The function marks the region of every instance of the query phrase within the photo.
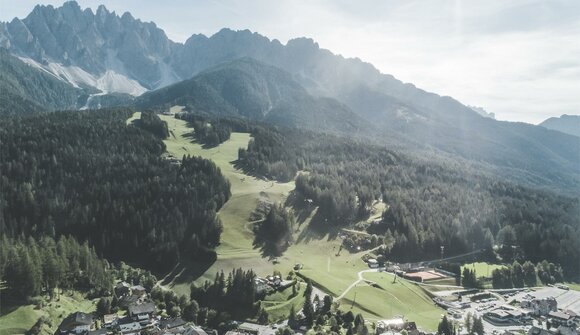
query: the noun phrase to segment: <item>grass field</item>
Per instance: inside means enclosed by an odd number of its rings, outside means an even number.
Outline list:
[[[305,285],[300,285],[300,290],[298,291],[296,296],[292,297],[292,288],[290,287],[280,292],[275,293],[266,297],[264,301],[262,301],[262,306],[268,313],[271,321],[280,321],[288,317],[292,304],[294,307],[296,312],[302,308],[305,299],[304,294]]]
[[[180,293],[187,293],[189,289],[189,281],[194,280],[199,282],[213,279],[216,272],[221,271],[228,272],[235,268],[251,268],[261,274],[271,273],[274,269],[274,261],[262,257],[259,249],[254,248],[252,227],[250,216],[260,201],[266,200],[276,202],[284,202],[290,191],[294,189],[294,183],[280,183],[262,180],[246,175],[234,167],[233,163],[237,158],[238,148],[246,148],[250,139],[250,134],[244,133],[232,133],[229,140],[214,148],[204,149],[200,144],[192,142],[190,134],[194,130],[187,127],[186,122],[173,117],[160,115],[161,119],[167,122],[170,132],[170,136],[165,142],[168,153],[178,158],[184,155],[200,156],[213,161],[218,167],[231,184],[232,197],[221,209],[218,214],[224,226],[224,230],[221,236],[221,243],[217,250],[218,260],[200,276],[198,271],[191,269],[195,264],[185,266],[181,269],[177,269],[170,282],[170,286]]]
[[[42,334],[53,334],[62,320],[71,313],[78,311],[87,312],[93,312],[96,307],[96,300],[87,300],[80,294],[76,292],[68,294],[62,294],[59,301],[46,302],[44,306],[40,309],[35,309],[34,305],[27,305],[15,307],[9,305],[4,302],[0,307],[0,335],[4,335],[23,334],[32,327],[37,320],[42,316],[49,318],[52,323],[52,327],[45,327]]]
[[[355,313],[362,313],[366,319],[374,321],[381,319],[386,319],[401,316],[407,319],[415,321],[419,327],[425,330],[435,330],[441,318],[445,311],[435,306],[431,299],[421,288],[414,284],[404,280],[398,280],[393,284],[393,274],[382,272],[363,273],[363,278],[376,284],[372,285],[365,283],[359,284],[347,294],[341,302],[341,309],[346,310],[351,310]]]
[[[475,269],[476,275],[479,278],[491,278],[493,270],[498,269],[504,268],[505,266],[504,265],[487,263],[485,262],[476,262],[474,263],[466,264],[461,267],[462,272],[464,268]]]

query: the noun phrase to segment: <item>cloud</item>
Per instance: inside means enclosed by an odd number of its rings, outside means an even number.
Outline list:
[[[508,1],[498,0],[479,1],[457,0],[423,1],[417,0],[369,0],[356,2],[345,0],[280,0],[276,1],[260,0],[253,1],[233,0],[173,0],[161,2],[154,0],[77,0],[81,6],[95,8],[102,3],[121,14],[126,10],[145,21],[155,21],[173,40],[184,41],[194,33],[213,34],[223,27],[252,30],[285,43],[288,39],[305,36],[315,39],[322,47],[348,57],[358,57],[373,64],[384,73],[389,73],[404,81],[439,94],[451,96],[467,104],[481,106],[502,120],[515,120],[537,123],[550,116],[580,113],[580,68],[580,0],[512,0]],[[0,0],[0,19],[6,21],[15,16],[24,17],[34,6],[37,0]],[[63,1],[44,1],[58,6]]]

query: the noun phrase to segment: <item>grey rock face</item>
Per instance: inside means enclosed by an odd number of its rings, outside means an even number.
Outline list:
[[[135,19],[128,13],[119,16],[113,12],[109,12],[104,6],[100,6],[95,14],[91,9],[82,10],[76,2],[71,1],[58,8],[50,6],[37,6],[24,20],[16,19],[0,27],[0,44],[15,54],[33,59],[42,64],[53,62],[67,66],[74,65],[97,77],[109,70],[113,70],[139,82],[143,86],[150,89],[155,88],[162,82],[163,61],[172,53],[174,43],[167,38],[164,32],[152,23],[145,23]]]

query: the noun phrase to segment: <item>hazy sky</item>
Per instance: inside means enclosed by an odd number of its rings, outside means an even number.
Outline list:
[[[289,39],[302,36],[313,38],[324,48],[347,57],[358,57],[373,64],[383,73],[389,73],[402,80],[438,94],[451,96],[466,104],[480,106],[495,114],[498,119],[537,123],[548,117],[564,114],[580,114],[580,1],[536,0],[432,0],[417,1],[363,0],[357,1],[335,0],[258,0],[198,1],[188,0],[78,0],[81,6],[95,9],[100,3],[120,14],[129,10],[136,18],[156,22],[174,41],[183,41],[193,33],[213,34],[223,27],[252,30],[285,43]],[[0,0],[0,20],[5,21],[26,16],[38,1],[59,6],[64,1],[38,0]]]

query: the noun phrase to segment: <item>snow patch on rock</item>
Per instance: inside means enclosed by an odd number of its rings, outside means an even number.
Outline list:
[[[65,81],[76,87],[90,86],[98,89],[104,93],[124,93],[137,96],[142,94],[148,90],[142,86],[136,81],[124,75],[113,70],[109,70],[100,76],[95,76],[76,66],[65,66],[59,63],[49,63],[45,65],[29,58],[19,58],[27,64],[28,64],[56,77],[57,79]]]

